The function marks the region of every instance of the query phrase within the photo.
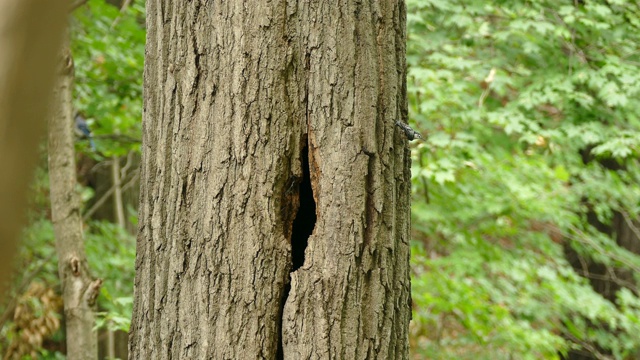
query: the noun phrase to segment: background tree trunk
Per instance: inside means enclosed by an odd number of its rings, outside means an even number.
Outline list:
[[[26,194],[38,156],[38,145],[44,136],[46,111],[49,103],[54,78],[53,73],[56,56],[62,36],[67,8],[65,2],[24,0],[0,0],[0,168],[2,172],[0,179],[0,275],[0,297],[4,297],[6,281],[11,273],[10,268],[13,264],[17,240],[24,224],[27,201]]]
[[[135,299],[130,342],[130,359],[206,358],[221,359],[259,358],[392,359],[408,358],[408,325],[410,317],[409,240],[410,157],[406,138],[394,124],[397,119],[406,121],[405,48],[405,9],[403,1],[346,2],[339,5],[323,1],[198,2],[176,6],[161,0],[147,1],[147,45],[145,65],[145,101],[139,237],[137,248]]]
[[[55,99],[49,123],[49,169],[52,215],[52,219],[56,240],[56,250],[58,257],[58,268],[62,286],[65,318],[67,347],[67,358],[71,360],[86,360],[97,359],[97,340],[96,333],[93,329],[95,320],[94,307],[102,280],[92,280],[89,270],[84,247],[81,215],[76,176],[73,127],[74,128],[72,97],[73,75],[73,61],[66,43],[62,52],[60,71],[55,91]]]

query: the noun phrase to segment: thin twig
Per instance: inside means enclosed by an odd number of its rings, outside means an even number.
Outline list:
[[[608,281],[613,282],[636,293],[638,292],[638,288],[637,288],[636,284],[623,280],[622,280],[616,276],[614,271],[614,273],[613,277],[591,273],[584,277],[591,279],[604,281]],[[607,267],[608,271],[610,267]]]
[[[115,19],[111,25],[110,29],[113,29],[119,22],[122,17],[122,15],[129,6],[132,0],[125,0],[120,10],[120,15]]]
[[[126,178],[127,172],[132,165],[133,163],[133,152],[131,151],[129,151],[127,155],[127,160],[124,167],[121,168],[120,173],[120,178],[122,179]]]
[[[574,342],[578,344],[584,348],[590,353],[588,354],[594,356],[599,360],[611,360],[612,358],[603,354],[596,349],[593,345],[583,340],[579,339],[573,335],[569,332],[565,331],[561,332],[568,338]]]
[[[576,236],[566,233],[562,233],[566,237],[584,244],[590,245],[592,247],[600,253],[607,256],[612,259],[621,263],[625,265],[629,268],[637,272],[640,272],[640,267],[636,266],[625,259],[613,253],[607,251],[595,242],[588,239],[588,237],[582,231],[575,227],[570,227],[570,229],[581,236]]]
[[[590,273],[588,267],[588,266],[585,260],[582,256],[578,254],[577,256],[580,263],[582,267],[583,275],[585,277],[590,277]]]
[[[123,192],[127,190],[135,184],[139,179],[139,173],[137,170],[134,175],[132,177],[122,188]]]
[[[103,195],[83,216],[83,221],[86,221],[91,218],[92,215],[105,203],[109,196],[111,196],[115,190],[115,186],[113,186],[103,194]],[[131,186],[138,178],[137,171],[128,182],[123,186],[123,190],[124,190]]]
[[[69,9],[69,13],[73,12],[73,11],[87,3],[88,0],[78,0],[71,4],[71,5]]]
[[[119,134],[102,134],[100,135],[94,135],[94,139],[107,139],[115,141],[122,143],[141,143],[141,139],[137,138],[131,136]]]
[[[637,240],[640,240],[640,231],[635,225],[631,219],[629,215],[626,211],[621,211],[621,215],[622,214],[624,219],[628,226],[634,234],[636,236]]]

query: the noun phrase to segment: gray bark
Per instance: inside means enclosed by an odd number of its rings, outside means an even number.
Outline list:
[[[407,139],[395,125],[397,118],[406,122],[405,10],[404,1],[341,2],[313,1],[196,2],[177,5],[166,0],[148,0],[140,213],[133,315],[130,338],[130,359],[408,359],[408,326],[411,313],[409,269],[410,161]]]
[[[55,99],[49,123],[49,169],[52,218],[56,240],[56,250],[58,257],[58,267],[63,293],[67,347],[67,360],[86,360],[97,359],[97,336],[93,329],[95,320],[94,307],[102,281],[93,279],[90,274],[84,248],[79,196],[77,190],[74,147],[72,94],[73,76],[73,61],[66,45],[61,58],[61,67],[55,90]]]

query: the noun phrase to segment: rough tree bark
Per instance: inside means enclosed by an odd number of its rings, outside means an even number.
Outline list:
[[[410,317],[409,234],[410,159],[406,137],[393,124],[398,118],[406,122],[405,9],[404,1],[225,1],[178,3],[162,0],[147,1],[147,43],[145,66],[142,178],[134,308],[130,339],[130,359],[408,359],[407,331]]]
[[[27,205],[27,192],[38,156],[38,145],[45,134],[46,112],[54,79],[55,56],[62,38],[67,8],[65,2],[30,0],[2,0],[0,4],[0,170],[0,232],[0,299],[4,296],[7,282],[14,259],[16,246],[20,231],[25,221],[25,213]]]
[[[93,279],[90,274],[84,248],[79,196],[77,190],[73,129],[74,125],[72,98],[73,72],[73,61],[67,44],[62,52],[60,69],[55,90],[53,109],[49,122],[49,169],[52,218],[56,240],[56,250],[58,257],[58,267],[63,293],[67,347],[67,358],[71,360],[86,360],[97,359],[97,336],[93,328],[95,324],[95,303],[102,281]]]

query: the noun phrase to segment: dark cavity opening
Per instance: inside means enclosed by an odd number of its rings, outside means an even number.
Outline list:
[[[308,240],[314,229],[316,221],[316,207],[311,184],[309,164],[308,153],[308,149],[306,146],[302,151],[302,160],[303,176],[299,186],[299,209],[293,222],[291,239],[292,263],[292,272],[297,270],[304,264],[305,256],[305,251],[308,244]]]
[[[298,190],[299,202],[299,207],[292,225],[291,236],[291,249],[292,263],[291,272],[295,271],[301,267],[304,263],[305,257],[305,251],[308,244],[308,239],[313,232],[316,221],[316,207],[311,184],[308,154],[308,148],[304,147],[301,154],[301,158],[303,175],[300,181]],[[276,354],[276,360],[284,359],[282,340],[282,325],[284,308],[291,288],[290,283],[286,283],[283,290],[278,321],[278,335],[279,339]]]

